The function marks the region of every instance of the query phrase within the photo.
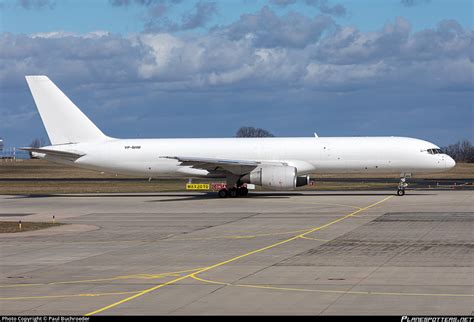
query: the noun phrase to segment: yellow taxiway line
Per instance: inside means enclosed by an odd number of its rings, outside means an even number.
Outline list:
[[[57,285],[68,284],[72,284],[93,283],[98,282],[119,280],[130,279],[155,279],[167,277],[174,277],[179,276],[183,273],[194,272],[199,270],[203,268],[196,268],[194,269],[184,270],[171,272],[167,272],[154,274],[138,274],[118,276],[109,278],[104,278],[83,280],[61,281],[57,282],[41,283],[16,284],[6,285],[0,285],[0,288],[13,288],[22,287],[45,286]],[[9,298],[0,298],[0,300],[5,299],[11,299]]]
[[[123,295],[132,294],[140,292],[140,290],[138,291],[119,292],[103,293],[84,293],[80,294],[58,295],[50,295],[36,296],[10,297],[0,298],[0,300],[16,300],[37,299],[59,298],[81,297],[89,297],[104,296],[119,295]]]
[[[474,297],[474,294],[454,294],[432,293],[420,293],[398,292],[389,292],[367,291],[350,291],[338,290],[316,289],[290,288],[270,286],[271,285],[263,285],[241,284],[235,284],[205,279],[192,275],[191,278],[204,283],[211,284],[230,286],[248,288],[266,289],[282,291],[305,292],[322,293],[343,294],[356,295],[397,296],[413,296],[436,297]]]

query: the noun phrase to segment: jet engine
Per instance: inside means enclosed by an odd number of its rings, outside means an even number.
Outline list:
[[[273,190],[291,190],[298,186],[302,186],[309,183],[309,176],[302,176],[298,177],[296,168],[291,166],[264,166],[256,169],[241,178],[242,182],[254,184],[259,185],[265,188]]]

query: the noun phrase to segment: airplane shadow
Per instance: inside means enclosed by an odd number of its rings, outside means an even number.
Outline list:
[[[153,198],[164,197],[168,199],[148,200],[144,202],[167,202],[193,200],[202,200],[219,199],[216,192],[207,192],[205,193],[180,193],[132,194],[69,194],[55,194],[21,195],[14,195],[5,199],[18,199],[51,198],[125,198],[148,197]],[[316,192],[250,192],[247,197],[240,197],[236,200],[261,199],[287,199],[291,197],[320,197],[343,196],[387,196],[396,195],[396,193],[391,191],[372,192],[356,191],[349,191],[347,193],[322,191]],[[424,195],[436,195],[436,193],[420,193],[407,191],[407,193],[404,197]]]

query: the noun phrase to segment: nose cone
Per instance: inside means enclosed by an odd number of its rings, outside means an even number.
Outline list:
[[[450,169],[454,167],[456,163],[453,158],[449,157],[451,156],[446,155],[445,160],[445,165],[446,169]]]

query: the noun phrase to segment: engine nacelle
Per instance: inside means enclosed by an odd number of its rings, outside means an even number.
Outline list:
[[[297,185],[297,178],[296,174],[297,172],[295,167],[287,166],[266,166],[257,168],[240,179],[244,182],[259,185],[265,188],[273,190],[285,190],[294,189]]]

